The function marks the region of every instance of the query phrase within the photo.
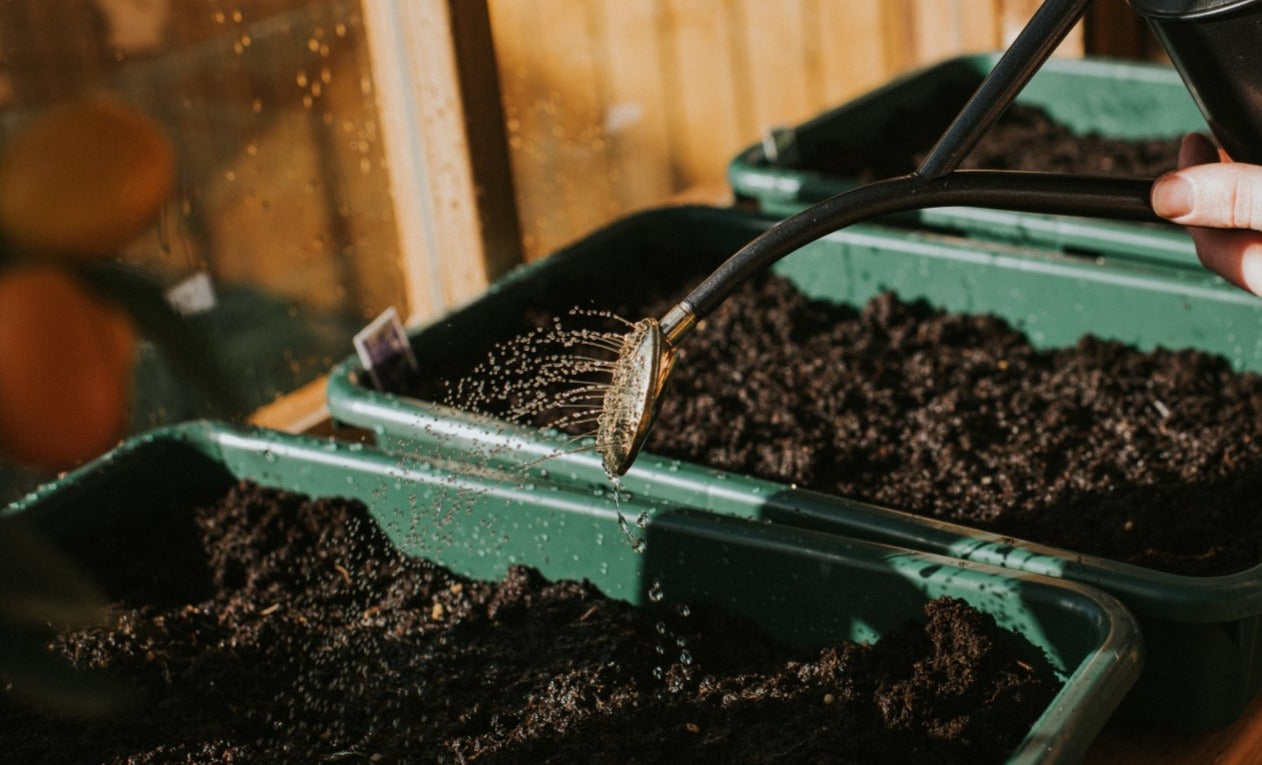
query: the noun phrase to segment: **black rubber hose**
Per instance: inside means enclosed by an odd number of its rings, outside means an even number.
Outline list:
[[[744,280],[808,243],[846,226],[896,212],[946,206],[984,207],[1029,212],[1144,221],[1162,220],[1152,211],[1148,198],[1153,179],[1099,177],[1050,173],[974,170],[953,172],[933,179],[914,174],[869,184],[828,198],[770,228],[730,257],[684,299],[699,319],[709,314]]]

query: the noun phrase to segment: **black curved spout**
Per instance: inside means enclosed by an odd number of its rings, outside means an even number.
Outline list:
[[[745,279],[808,243],[846,226],[892,213],[943,206],[977,206],[1028,212],[1148,221],[1160,220],[1152,210],[1148,198],[1153,179],[1081,176],[1052,173],[977,170],[955,172],[933,178],[913,174],[870,184],[833,196],[773,226],[730,257],[682,301],[698,319],[709,314]]]
[[[653,326],[660,335],[667,354],[747,278],[808,243],[851,224],[902,211],[945,206],[977,206],[1025,212],[1148,221],[1160,220],[1151,209],[1149,198],[1153,180],[996,171],[957,171],[957,167],[987,128],[998,118],[1080,17],[1091,0],[1045,0],[1035,14],[927,156],[916,173],[860,187],[829,198],[770,228],[728,259]],[[1262,87],[1257,86],[1262,69],[1257,53],[1262,27],[1262,0],[1130,0],[1151,22],[1217,136],[1234,157],[1257,162],[1262,144]],[[666,378],[662,375],[647,397],[636,398],[626,410],[639,415],[653,412]],[[638,453],[638,444],[620,456],[617,467],[624,471]],[[639,445],[646,433],[636,431]],[[641,415],[636,422],[652,422]]]
[[[919,175],[934,178],[954,171],[985,132],[1001,115],[1062,41],[1081,17],[1090,0],[1045,0],[982,82],[976,91],[925,158],[917,171]]]

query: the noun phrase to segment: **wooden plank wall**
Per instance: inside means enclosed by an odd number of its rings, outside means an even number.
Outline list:
[[[1040,4],[1039,0],[533,0],[488,0],[526,258],[537,259],[626,212],[658,205],[688,188],[708,184],[721,187],[727,162],[769,128],[798,122],[914,67],[957,54],[1003,48]],[[1082,52],[1082,32],[1076,29],[1060,51],[1071,56]]]
[[[362,0],[377,108],[393,197],[400,208],[395,215],[406,290],[406,317],[412,321],[425,321],[477,296],[494,280],[521,261],[520,238],[499,95],[498,80],[485,4],[460,0]]]
[[[773,126],[794,124],[912,68],[960,53],[1003,48],[1027,20],[1041,0],[451,0],[454,35],[462,35],[461,13],[489,13],[493,50],[478,39],[463,47],[498,74],[501,111],[483,108],[470,119],[503,123],[513,177],[476,178],[477,193],[512,185],[525,259],[536,259],[630,211],[660,205],[691,188],[723,189],[726,162]],[[0,118],[108,82],[125,81],[153,106],[185,150],[180,197],[170,211],[167,242],[148,239],[138,256],[160,266],[205,267],[220,279],[250,281],[309,305],[370,315],[393,303],[405,314],[440,312],[446,305],[408,306],[407,271],[395,233],[396,213],[418,215],[415,200],[390,198],[388,164],[359,0],[158,1],[147,8],[164,10],[161,43],[149,52],[119,52],[103,0],[0,0]],[[1152,47],[1121,0],[1100,0],[1089,11],[1105,20],[1072,34],[1062,51],[1145,55]],[[459,271],[477,250],[443,249],[446,270]]]

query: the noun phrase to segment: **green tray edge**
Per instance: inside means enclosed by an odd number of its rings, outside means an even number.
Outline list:
[[[915,211],[902,218],[924,226],[953,229],[981,238],[1192,266],[1198,263],[1193,242],[1183,229],[1099,219],[963,207],[946,207]],[[1206,131],[1204,121],[1174,68],[1167,65],[1095,56],[1049,59],[1016,100],[1045,107],[1059,118],[1081,119],[1081,109],[1069,108],[1067,114],[1057,114],[1058,97],[1065,87],[1058,80],[1075,80],[1088,89],[1093,81],[1122,80],[1139,88],[1170,90],[1172,97],[1161,117],[1167,129],[1177,125],[1177,132]],[[752,199],[767,213],[783,217],[799,212],[813,203],[858,186],[856,179],[828,173],[767,165],[767,146],[761,141],[739,151],[725,169],[729,186],[738,198]],[[958,56],[914,70],[793,127],[776,132],[775,141],[790,152],[797,135],[829,130],[832,125],[870,119],[868,112],[900,99],[902,90],[940,79],[953,70],[970,70],[982,75],[989,72],[1001,54],[982,53]],[[1117,123],[1100,130],[1107,135],[1118,130]]]
[[[1090,587],[1037,575],[794,528],[747,523],[708,514],[666,513],[649,520],[649,531],[658,523],[732,545],[758,546],[779,554],[806,556],[820,568],[845,561],[864,569],[891,572],[920,589],[925,598],[946,594],[977,598],[981,608],[1020,592],[1049,607],[1065,611],[1091,631],[1092,646],[1008,762],[1012,765],[1076,763],[1139,675],[1143,660],[1142,640],[1133,617],[1116,598]],[[383,486],[394,485],[397,492],[414,490],[416,483],[447,485],[451,470],[466,470],[465,466],[446,467],[428,462],[402,464],[397,455],[357,444],[213,422],[199,421],[164,427],[129,439],[102,457],[44,485],[0,511],[0,519],[37,516],[48,502],[75,500],[75,493],[92,497],[92,484],[113,471],[126,470],[129,457],[140,460],[147,470],[158,466],[141,451],[158,447],[190,448],[227,469],[234,477],[323,496],[352,496],[369,503],[375,517],[382,523]],[[532,486],[506,481],[506,475],[492,471],[456,477],[459,482],[480,488],[497,503],[506,500],[545,505],[550,511],[579,512],[600,497],[541,492]],[[611,500],[605,497],[605,521],[613,524]],[[1029,640],[1034,629],[1051,641],[1036,625],[1022,629]],[[624,512],[637,512],[634,500],[624,502]],[[960,593],[962,583],[975,589]]]

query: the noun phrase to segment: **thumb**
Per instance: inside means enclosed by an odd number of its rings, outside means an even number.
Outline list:
[[[1218,162],[1187,167],[1162,175],[1154,184],[1151,191],[1151,204],[1158,215],[1178,224],[1213,228],[1262,229],[1262,167],[1240,163],[1223,163]]]

